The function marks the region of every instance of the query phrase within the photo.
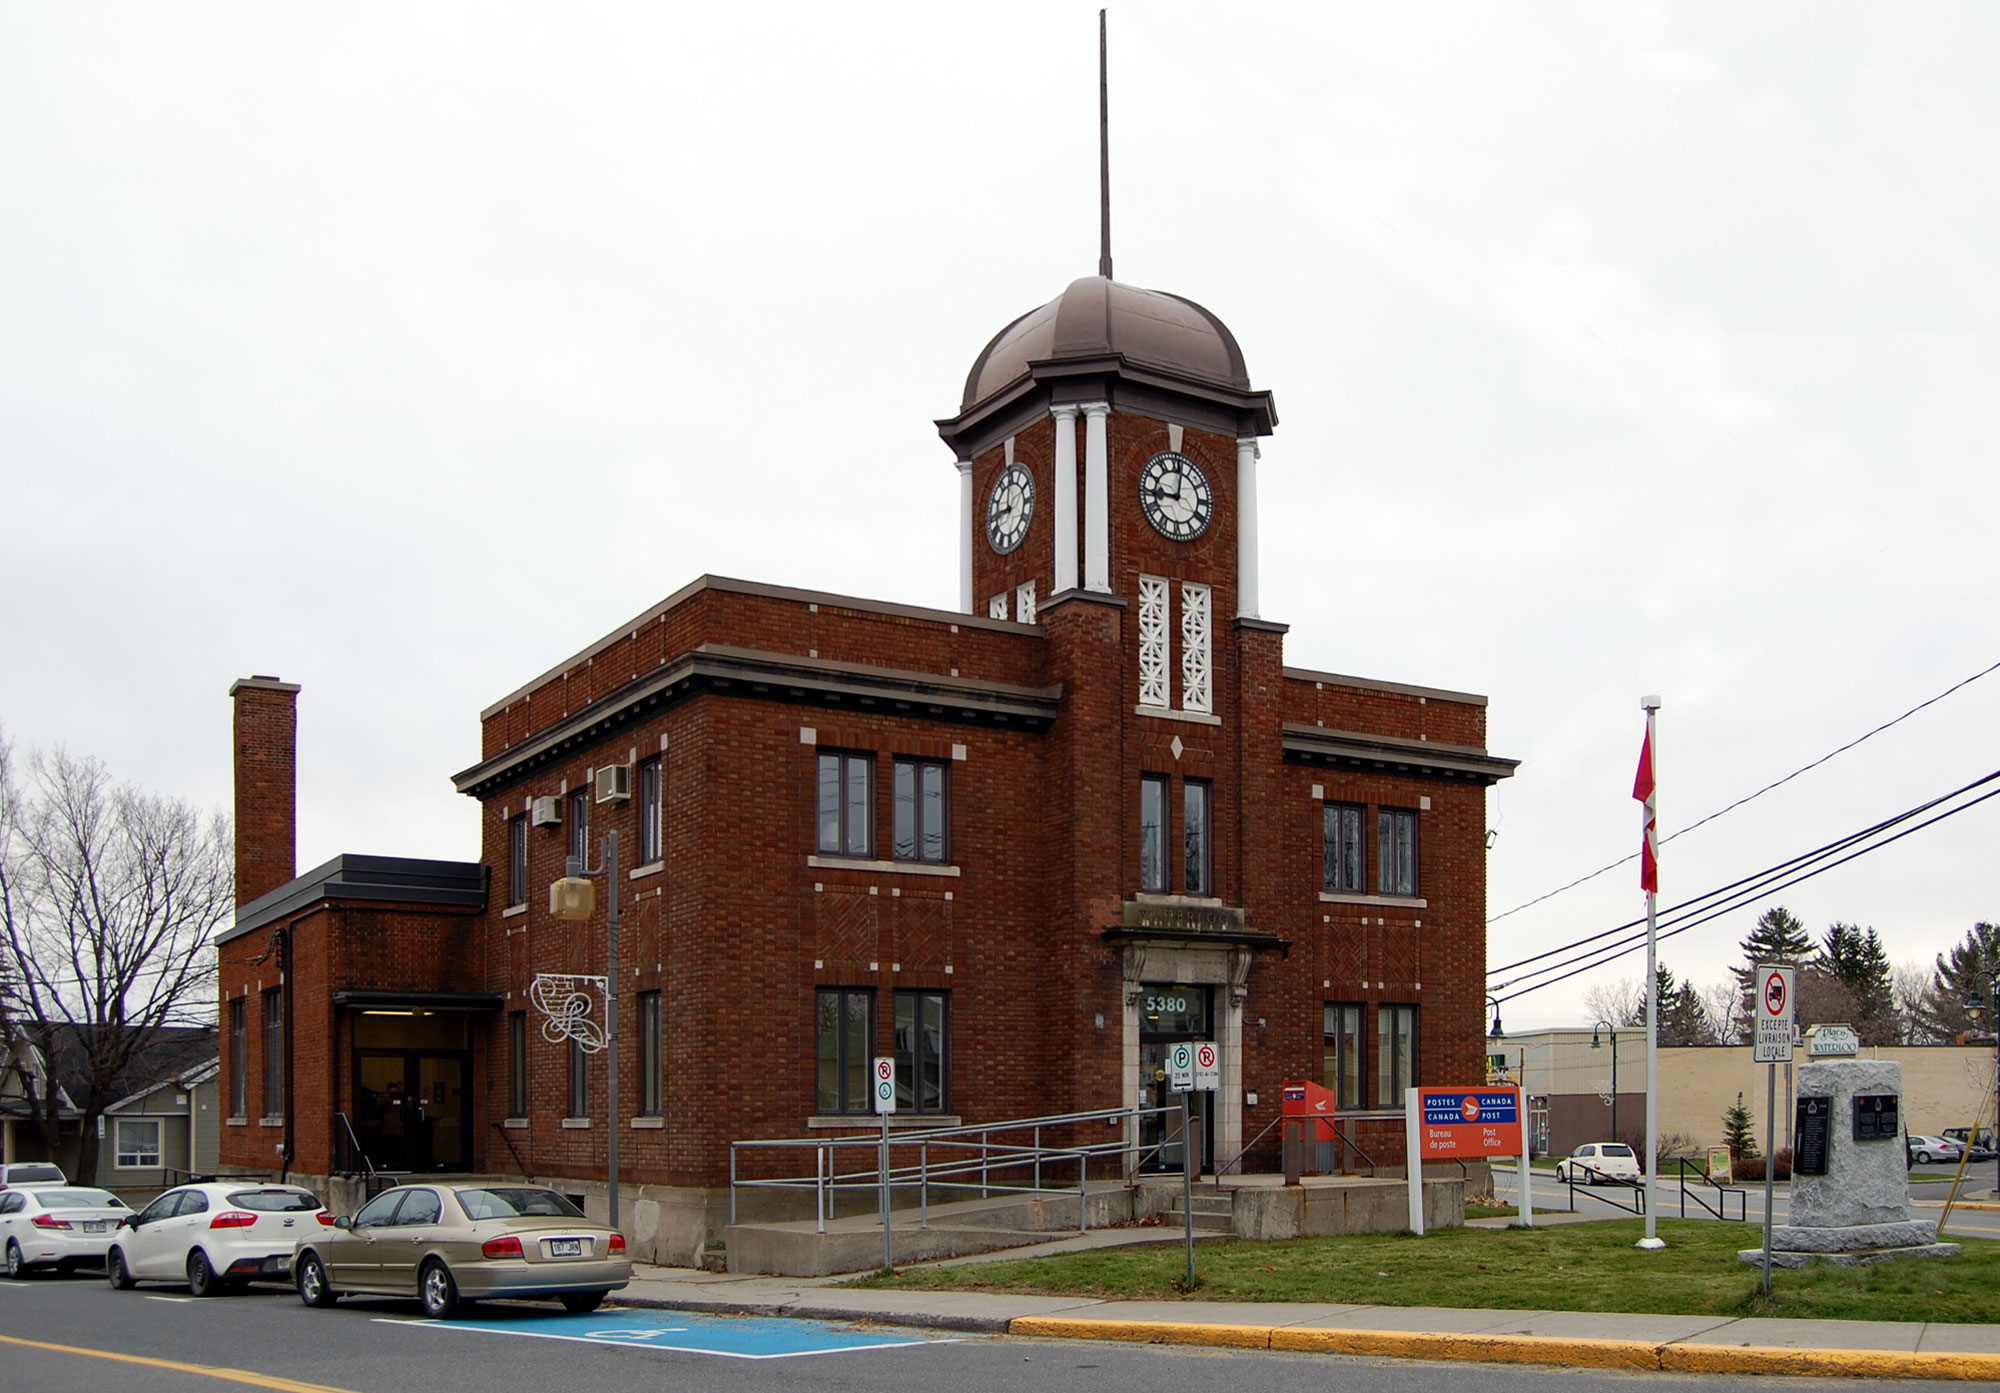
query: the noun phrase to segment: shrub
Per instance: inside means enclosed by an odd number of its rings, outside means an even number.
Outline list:
[[[1754,1181],[1761,1182],[1765,1177],[1765,1159],[1761,1157],[1748,1157],[1736,1160],[1733,1165],[1733,1178],[1739,1182]],[[1781,1148],[1774,1155],[1775,1166],[1774,1177],[1780,1180],[1787,1180],[1791,1178],[1792,1153],[1790,1148]]]

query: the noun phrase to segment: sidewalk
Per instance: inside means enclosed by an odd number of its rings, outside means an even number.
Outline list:
[[[838,1288],[841,1278],[761,1278],[637,1264],[633,1282],[612,1300],[629,1305],[728,1313],[857,1320],[993,1334],[1270,1349],[1290,1352],[1745,1374],[1757,1373],[1887,1378],[2000,1380],[2000,1325],[1828,1321],[1309,1304],[1109,1301],[1087,1298]],[[1087,1235],[1005,1254],[1014,1259],[1091,1243]]]

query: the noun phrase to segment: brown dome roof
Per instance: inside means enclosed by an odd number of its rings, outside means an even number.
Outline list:
[[[962,412],[1029,374],[1030,364],[1053,360],[1098,358],[1116,354],[1130,363],[1194,383],[1242,392],[1251,390],[1247,370],[1237,339],[1217,317],[1195,302],[1164,292],[1146,290],[1094,276],[1075,280],[1059,297],[1017,319],[996,335],[974,362],[965,384]]]

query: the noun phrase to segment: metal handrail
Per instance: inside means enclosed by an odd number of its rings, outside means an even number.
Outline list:
[[[1686,1157],[1676,1158],[1679,1169],[1680,1211],[1681,1217],[1686,1218],[1686,1204],[1689,1193],[1688,1178],[1691,1168],[1698,1183],[1694,1195],[1696,1202],[1719,1220],[1727,1220],[1726,1197],[1732,1194],[1739,1198],[1739,1222],[1747,1222],[1747,1191],[1742,1188],[1724,1184],[1713,1177],[1705,1163],[1691,1164]],[[1712,1205],[1701,1193],[1699,1187],[1704,1184],[1717,1190],[1716,1202]]]
[[[510,1153],[513,1157],[523,1176],[532,1176],[534,1173],[529,1167],[512,1140],[511,1136],[508,1131],[499,1120],[493,1120],[491,1125],[499,1132]]]
[[[1576,1185],[1576,1172],[1579,1167],[1614,1187],[1631,1190],[1635,1202],[1629,1206],[1617,1199],[1596,1193],[1594,1180],[1590,1185],[1588,1196],[1635,1215],[1644,1215],[1646,1192],[1643,1181],[1616,1176],[1586,1163],[1569,1160],[1565,1181],[1569,1195],[1569,1211],[1575,1213]]]
[[[345,1134],[352,1156],[360,1161],[363,1168],[362,1173],[372,1187],[378,1173],[371,1159],[362,1147],[348,1117],[344,1112],[336,1111],[333,1115]]]
[[[1141,1157],[1156,1154],[1165,1141],[1143,1149],[1137,1138],[1138,1123],[1147,1116],[1179,1116],[1179,1107],[1102,1109],[1030,1118],[906,1131],[889,1136],[889,1150],[918,1151],[914,1164],[881,1166],[882,1135],[859,1132],[845,1136],[732,1141],[730,1154],[731,1224],[738,1221],[738,1192],[749,1189],[814,1189],[817,1228],[823,1233],[832,1201],[840,1190],[915,1183],[919,1188],[920,1222],[927,1224],[929,1189],[933,1185],[978,1176],[979,1193],[1039,1193],[1056,1188],[1042,1183],[1045,1165],[1077,1163],[1080,1224],[1087,1228],[1087,1174],[1091,1156]],[[745,1150],[794,1151],[812,1149],[815,1169],[809,1174],[743,1178],[738,1155]],[[1115,1140],[1052,1145],[1041,1142],[1044,1130],[1094,1122],[1124,1123]],[[843,1149],[867,1148],[869,1163],[843,1175],[839,1165]],[[995,1141],[995,1133],[1030,1132],[1029,1143]],[[1029,1184],[1008,1183],[996,1177],[1027,1170]],[[939,1163],[931,1158],[933,1148],[965,1154]],[[856,1117],[856,1129],[869,1126],[866,1118]]]
[[[1256,1136],[1233,1157],[1224,1162],[1218,1162],[1213,1168],[1217,1181],[1220,1182],[1225,1171],[1232,1166],[1240,1166],[1244,1157],[1268,1134],[1272,1127],[1280,1125],[1285,1119],[1282,1112],[1265,1125]]]

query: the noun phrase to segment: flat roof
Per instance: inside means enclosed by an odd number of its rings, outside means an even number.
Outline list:
[[[219,944],[299,913],[321,900],[367,901],[431,905],[441,908],[483,909],[486,896],[485,869],[481,863],[351,854],[341,854],[238,908],[234,925],[216,935]]]

